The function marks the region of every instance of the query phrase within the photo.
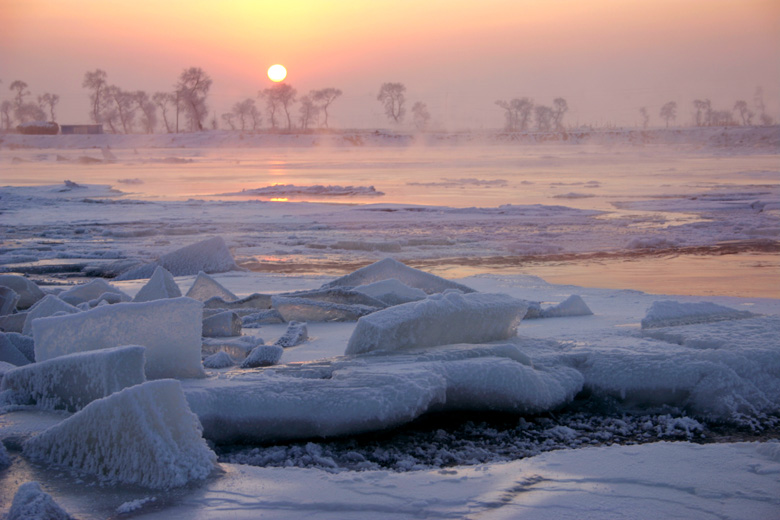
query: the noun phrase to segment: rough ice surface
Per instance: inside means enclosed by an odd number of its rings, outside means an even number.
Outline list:
[[[25,311],[0,317],[0,328],[6,332],[12,332],[21,333],[28,313]]]
[[[238,336],[241,334],[242,320],[234,311],[227,311],[221,312],[203,319],[202,326],[202,335],[205,337],[225,337]]]
[[[460,343],[480,343],[507,339],[515,335],[519,324],[527,309],[527,304],[523,301],[501,294],[472,293],[468,294],[453,291],[430,296],[425,300],[399,305],[382,310],[360,319],[348,342],[345,354],[353,355],[374,351],[388,351]]]
[[[15,310],[20,298],[18,294],[9,287],[3,286],[0,285],[0,316],[11,314]]]
[[[134,386],[93,402],[80,411],[25,443],[23,453],[34,460],[86,472],[108,482],[139,485],[152,488],[168,488],[182,486],[192,481],[206,478],[215,467],[216,456],[207,446],[201,435],[201,428],[197,418],[189,409],[178,380],[158,380]]]
[[[378,300],[389,306],[392,306],[424,299],[428,296],[423,290],[407,286],[398,280],[393,278],[355,287],[355,291],[361,292]]]
[[[263,325],[268,324],[273,324],[284,323],[284,319],[277,309],[271,309],[259,312],[242,316],[242,328],[259,328]]]
[[[30,360],[17,348],[5,334],[0,334],[0,361],[6,362],[16,366],[21,366],[29,364]]]
[[[231,356],[226,351],[220,351],[216,353],[208,356],[203,360],[203,367],[210,369],[218,369],[230,367],[235,365],[235,362]]]
[[[289,293],[283,293],[277,296],[288,298],[297,298],[346,305],[360,305],[378,308],[383,308],[387,306],[379,300],[363,293],[349,288],[336,286],[331,288],[308,291],[300,291]]]
[[[343,304],[311,299],[280,296],[274,295],[272,299],[272,305],[279,313],[285,321],[325,322],[330,321],[354,321],[377,310],[377,308],[372,306]]]
[[[7,516],[5,520],[74,520],[63,508],[59,506],[49,494],[43,491],[39,483],[34,482],[27,482],[21,485],[14,496],[12,504]]]
[[[276,345],[257,345],[242,362],[240,367],[245,369],[250,368],[265,367],[275,365],[279,362],[283,354],[283,347]]]
[[[222,351],[227,352],[233,358],[237,360],[243,360],[256,346],[264,344],[263,339],[255,336],[238,336],[240,337],[218,338],[203,338],[202,350],[204,354],[213,354]]]
[[[239,269],[222,237],[217,236],[179,249],[161,256],[153,265],[158,265],[164,267],[174,276],[180,276],[195,275],[202,271],[206,273],[218,273]],[[143,266],[123,274],[117,279],[128,280],[147,276],[142,276],[145,270],[149,271],[149,267]]]
[[[61,312],[72,314],[80,312],[78,308],[64,301],[57,296],[50,294],[37,302],[28,310],[27,315],[22,332],[25,335],[32,335],[32,321],[37,318],[51,316]]]
[[[223,297],[228,295],[210,297],[204,301],[204,308],[211,309],[269,309],[271,306],[271,295],[256,293],[250,295],[239,299],[230,300]],[[230,291],[226,291],[231,295]]]
[[[216,442],[264,441],[353,434],[393,427],[410,421],[429,411],[454,410],[484,410],[530,412],[552,409],[571,400],[582,387],[583,378],[575,369],[563,366],[539,369],[530,366],[530,360],[512,344],[494,345],[451,345],[383,355],[370,355],[297,365],[283,365],[258,372],[227,373],[204,380],[183,382],[188,401],[204,426],[204,436]]]
[[[61,293],[58,296],[61,300],[74,306],[83,303],[101,299],[107,293],[112,293],[118,295],[121,301],[127,302],[131,300],[129,296],[119,289],[113,286],[101,278],[98,278],[81,285],[76,286]]]
[[[409,267],[398,261],[391,258],[386,258],[367,266],[359,269],[349,274],[323,285],[323,289],[339,286],[355,287],[365,285],[384,280],[395,279],[410,287],[421,289],[428,294],[438,293],[450,289],[456,289],[468,294],[474,290],[466,286],[420,270]]]
[[[44,297],[43,291],[33,282],[23,276],[6,274],[0,274],[0,286],[8,287],[18,295],[19,299],[16,305],[20,309],[26,309],[30,307],[36,302]]]
[[[304,342],[308,339],[308,330],[305,322],[299,322],[293,321],[288,324],[287,330],[274,344],[284,348],[296,346]]]
[[[77,314],[36,319],[33,324],[36,360],[43,361],[62,355],[124,345],[141,345],[146,347],[146,375],[148,379],[202,377],[204,373],[201,364],[202,303],[190,298],[181,297],[140,303],[124,303],[100,307]]]
[[[133,299],[133,302],[142,302],[160,299],[181,297],[182,294],[171,273],[161,266],[157,266],[152,276],[146,284],[141,288]]]
[[[740,311],[710,302],[688,303],[682,303],[675,301],[667,300],[665,301],[655,301],[648,310],[645,317],[641,322],[642,329],[661,327],[693,324],[698,323],[708,323],[720,321],[747,318],[755,314],[745,311]]]
[[[0,385],[0,390],[10,390],[16,403],[25,405],[32,404],[45,409],[63,409],[73,412],[82,408],[92,401],[107,396],[124,388],[144,382],[144,346],[123,346],[93,351],[71,354],[20,367],[5,374]]]
[[[186,296],[203,302],[212,298],[217,297],[227,301],[233,301],[237,300],[237,296],[227,289],[212,277],[200,270],[193,284],[186,294]]]
[[[594,314],[584,301],[579,295],[572,295],[564,301],[556,305],[546,308],[541,311],[541,317],[546,318],[581,316],[588,316]]]
[[[0,333],[0,335],[4,335],[30,362],[35,362],[34,347],[34,342],[33,337],[14,332],[7,332],[5,333]]]

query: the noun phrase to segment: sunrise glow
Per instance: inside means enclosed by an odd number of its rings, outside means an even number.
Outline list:
[[[280,82],[284,80],[287,75],[287,71],[285,67],[279,64],[276,64],[271,66],[268,70],[267,74],[270,80],[274,82]]]

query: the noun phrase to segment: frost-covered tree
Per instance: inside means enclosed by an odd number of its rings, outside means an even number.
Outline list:
[[[531,117],[534,105],[530,99],[525,97],[521,98],[514,98],[509,101],[497,100],[495,104],[505,110],[505,129],[509,131],[526,131],[530,125]]]
[[[553,104],[552,111],[553,125],[557,131],[563,130],[563,123],[562,123],[564,114],[568,111],[568,105],[567,101],[563,98],[559,97],[554,99]]]
[[[735,120],[731,111],[727,110],[711,110],[708,117],[708,124],[711,126],[733,126],[737,124]]]
[[[0,125],[3,129],[7,131],[11,129],[12,125],[12,114],[13,106],[12,102],[8,100],[4,100],[0,105]]]
[[[126,91],[115,85],[109,85],[105,91],[105,96],[109,103],[108,111],[104,113],[104,117],[113,120],[111,126],[113,131],[118,131],[117,120],[123,131],[126,134],[131,133],[134,127],[137,107],[135,99],[134,93]]]
[[[132,94],[134,100],[141,114],[140,122],[145,132],[150,134],[153,133],[157,124],[157,106],[145,91],[139,90]]]
[[[759,86],[756,89],[754,95],[754,106],[759,116],[759,119],[762,125],[769,126],[773,124],[773,118],[766,113],[766,110],[763,97],[763,88]]]
[[[271,121],[271,128],[277,128],[276,115],[282,109],[286,116],[288,130],[292,129],[292,121],[290,115],[290,110],[296,99],[297,94],[297,90],[290,85],[285,83],[276,83],[271,87],[263,90],[260,94],[266,101],[266,105]]]
[[[57,94],[45,93],[38,97],[38,104],[41,110],[45,112],[48,111],[49,115],[49,121],[54,122],[56,121],[55,111],[55,107],[59,101],[59,97]]]
[[[300,99],[299,117],[301,128],[305,130],[308,129],[309,125],[314,124],[319,115],[320,107],[314,103],[313,98],[309,96],[305,96]]]
[[[645,130],[648,126],[650,117],[648,111],[646,107],[641,107],[639,111],[642,118],[642,126]]]
[[[181,106],[189,123],[190,130],[195,131],[200,131],[204,130],[204,124],[208,115],[208,109],[206,101],[212,82],[211,78],[199,67],[190,67],[181,73],[175,87],[178,102]]]
[[[668,128],[670,120],[672,121],[676,120],[677,110],[677,102],[671,101],[664,104],[661,108],[659,113],[661,118],[665,120],[666,126]]]
[[[237,128],[235,124],[235,114],[231,112],[227,113],[223,113],[221,116],[222,122],[228,125],[229,129],[235,131]]]
[[[696,126],[709,126],[712,114],[712,110],[711,101],[708,99],[700,100],[698,99],[693,101],[695,111],[695,122]]]
[[[46,117],[45,112],[35,103],[26,102],[25,98],[30,94],[27,83],[20,80],[16,80],[9,85],[9,90],[15,91],[12,103],[13,107],[13,114],[15,121],[19,124],[31,121],[44,120]]]
[[[412,107],[413,120],[415,125],[419,130],[424,131],[426,130],[430,120],[431,116],[429,112],[425,103],[417,101]]]
[[[14,109],[18,110],[25,102],[25,97],[31,94],[28,89],[28,85],[26,82],[19,80],[15,80],[9,85],[9,90],[14,91],[13,99]]]
[[[90,119],[95,123],[101,123],[101,113],[105,104],[105,91],[108,86],[107,81],[107,73],[99,68],[91,72],[86,72],[81,86],[90,90]]]
[[[755,114],[750,110],[746,101],[742,100],[738,100],[734,105],[734,109],[739,115],[742,121],[742,125],[747,126],[752,124],[752,119]]]
[[[311,91],[309,95],[313,101],[324,114],[323,127],[328,128],[329,127],[328,120],[329,115],[328,112],[329,105],[342,95],[342,90],[330,87]]]
[[[397,124],[402,122],[405,115],[405,95],[406,87],[401,83],[396,83],[388,82],[381,85],[377,100],[383,104],[386,116]]]
[[[534,110],[535,114],[537,130],[540,131],[550,131],[552,128],[552,124],[554,121],[554,113],[553,109],[547,106],[537,105]]]
[[[168,118],[168,110],[176,107],[176,95],[166,92],[156,92],[152,97],[152,101],[160,110],[167,133],[173,133],[173,128]]]
[[[259,113],[253,99],[249,98],[234,105],[231,112],[241,131],[244,131],[249,128],[256,129],[259,122]],[[225,120],[224,115],[223,116],[223,120]]]

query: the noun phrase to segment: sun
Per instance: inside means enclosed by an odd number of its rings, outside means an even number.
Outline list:
[[[269,79],[274,82],[280,82],[284,80],[287,75],[287,71],[285,67],[279,64],[275,64],[270,67],[267,72]]]

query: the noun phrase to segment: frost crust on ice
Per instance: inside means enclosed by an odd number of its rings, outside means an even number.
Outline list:
[[[287,330],[274,344],[286,348],[296,346],[304,342],[308,339],[308,330],[306,322],[299,322],[293,321],[288,324]]]
[[[71,354],[24,366],[7,372],[0,383],[0,390],[10,390],[16,403],[25,405],[33,404],[46,409],[63,409],[73,412],[79,410],[94,400],[107,396],[124,388],[145,382],[144,367],[144,346],[124,346],[94,351]]]
[[[32,324],[33,320],[42,317],[46,317],[61,313],[73,314],[81,312],[78,308],[64,301],[57,296],[50,294],[37,302],[28,310],[27,315],[22,332],[25,335],[32,335]]]
[[[7,287],[15,292],[20,297],[16,305],[20,309],[26,309],[30,307],[36,302],[45,296],[42,290],[33,282],[22,276],[6,274],[0,274],[0,286]]]
[[[161,266],[158,266],[149,280],[139,291],[133,299],[132,302],[142,302],[160,299],[181,297],[182,294],[171,273]]]
[[[30,360],[17,348],[7,336],[6,334],[0,334],[0,361],[3,362],[9,363],[16,366],[21,366],[29,364]]]
[[[203,302],[212,298],[216,297],[226,301],[231,302],[238,299],[235,294],[228,290],[212,277],[200,270],[193,284],[186,294],[186,296]]]
[[[475,291],[466,286],[426,272],[409,267],[398,261],[391,258],[386,258],[368,266],[359,269],[349,274],[323,285],[321,288],[325,289],[339,286],[354,287],[367,285],[372,283],[390,279],[395,279],[410,287],[423,290],[427,294],[439,293],[449,289],[456,289],[464,293],[470,293]]]
[[[203,338],[202,350],[204,354],[214,354],[222,351],[227,352],[233,358],[237,360],[243,360],[256,346],[264,344],[263,339],[255,336],[238,336],[240,337],[220,338]]]
[[[245,369],[250,368],[265,367],[275,365],[279,362],[283,354],[283,347],[276,345],[257,345],[243,361],[240,366]]]
[[[146,347],[146,378],[151,379],[204,377],[201,361],[202,304],[190,298],[183,297],[139,303],[123,303],[99,307],[81,313],[63,316],[40,318],[33,322],[33,332],[36,360],[42,361],[70,353],[127,345],[141,345]]]
[[[710,302],[688,303],[682,303],[669,300],[664,301],[655,301],[648,310],[645,317],[641,322],[642,329],[693,324],[700,323],[709,323],[726,320],[742,319],[756,316],[752,313],[747,311],[740,311]]]
[[[220,312],[207,318],[203,319],[202,326],[202,335],[205,337],[228,337],[241,336],[242,320],[235,312],[228,310],[229,311]]]
[[[352,355],[375,351],[388,351],[460,343],[481,343],[508,339],[516,334],[517,328],[528,307],[526,302],[501,294],[470,293],[464,294],[453,291],[431,296],[424,300],[391,307],[361,318],[349,340],[345,354]]]
[[[60,507],[48,493],[44,492],[38,482],[26,482],[19,487],[13,499],[11,507],[5,520],[74,520],[64,509]]]
[[[152,488],[168,488],[182,486],[191,481],[205,479],[215,467],[216,457],[203,440],[198,419],[189,409],[178,380],[158,380],[134,386],[93,402],[77,413],[29,440],[24,444],[23,453],[31,459],[86,472],[106,481],[117,483],[134,484]]]

